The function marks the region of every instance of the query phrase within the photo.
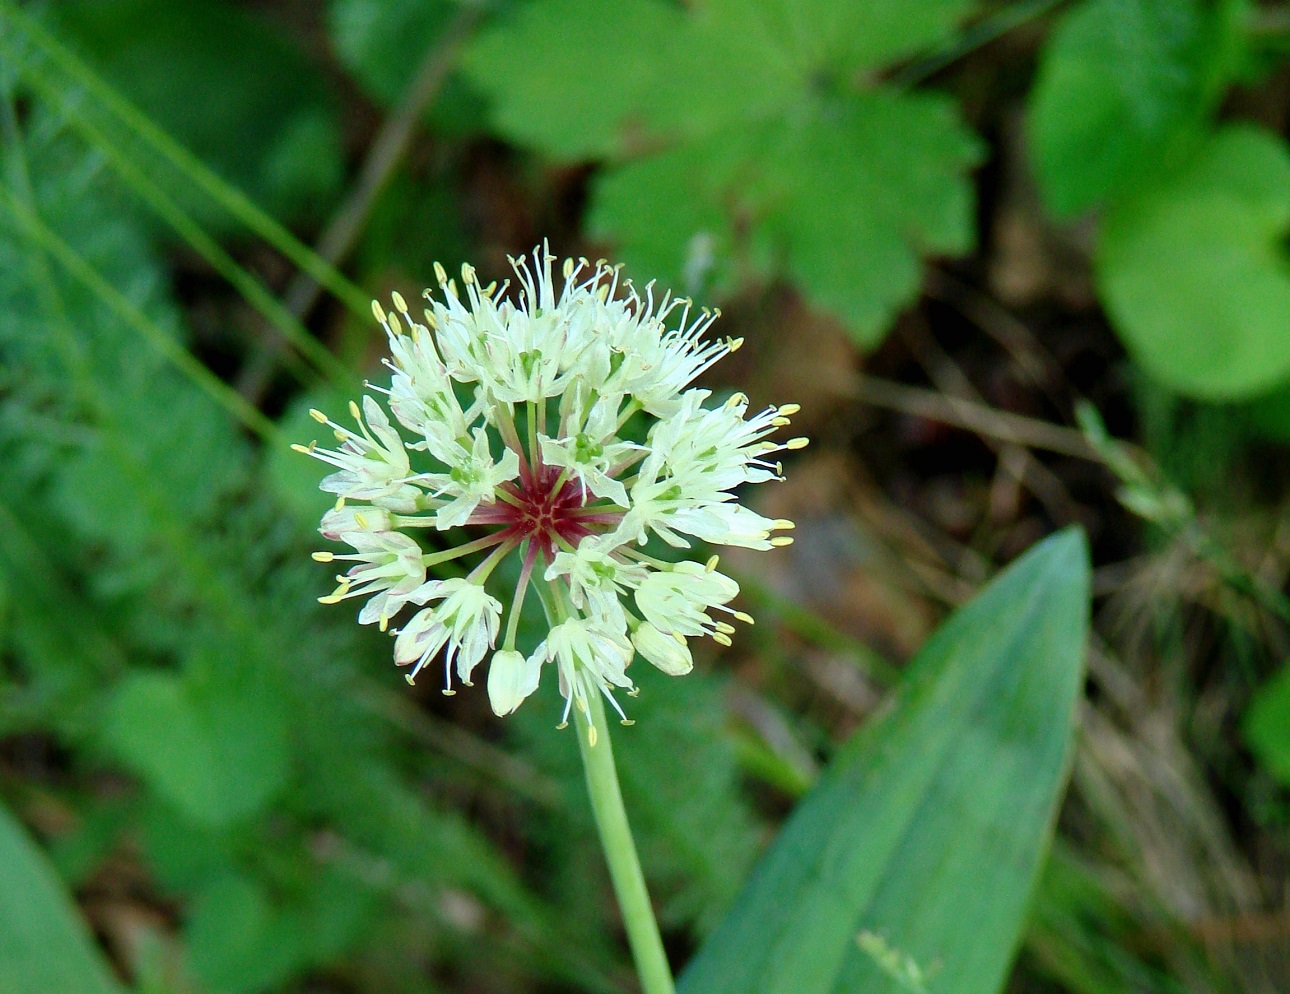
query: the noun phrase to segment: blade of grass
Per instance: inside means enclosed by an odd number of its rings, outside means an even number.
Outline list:
[[[242,193],[221,178],[108,84],[48,31],[9,0],[0,0],[0,15],[24,34],[49,58],[86,90],[88,94],[215,202],[325,287],[356,315],[367,315],[370,307],[369,297]]]
[[[241,266],[107,135],[93,123],[50,75],[37,66],[30,69],[26,75],[48,102],[61,108],[66,123],[90,145],[103,153],[116,174],[166,223],[241,294],[246,301],[282,332],[286,340],[336,387],[346,386],[353,378],[351,372],[312,336],[290,311],[277,300],[257,279]]]
[[[103,301],[115,314],[136,331],[196,385],[268,445],[285,445],[274,423],[228,386],[179,343],[155,324],[118,290],[110,284],[79,254],[6,190],[0,190],[0,203],[24,228],[29,236],[55,259],[69,274]]]

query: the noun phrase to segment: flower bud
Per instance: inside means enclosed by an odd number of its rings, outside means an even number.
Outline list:
[[[683,638],[662,633],[652,623],[644,622],[632,634],[632,642],[638,652],[648,661],[668,675],[678,676],[687,674],[693,667],[692,656]]]

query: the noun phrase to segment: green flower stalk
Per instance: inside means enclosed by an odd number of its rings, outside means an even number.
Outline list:
[[[478,665],[488,659],[487,692],[494,712],[509,715],[537,689],[544,668],[554,666],[565,705],[560,728],[574,711],[596,816],[642,980],[650,994],[672,988],[618,790],[604,716],[604,701],[630,725],[614,691],[637,692],[627,670],[637,654],[670,676],[692,670],[691,639],[709,637],[724,645],[748,615],[730,607],[740,588],[718,569],[718,557],[669,563],[644,551],[651,536],[679,550],[693,542],[766,550],[791,543],[792,521],[764,517],[739,503],[735,488],[782,478],[776,453],[805,446],[805,438],[770,441],[799,408],[790,404],[750,414],[742,393],[718,405],[693,381],[742,342],[703,337],[719,314],[620,278],[619,268],[566,259],[558,287],[551,253],[542,245],[527,259],[512,260],[517,288],[480,285],[472,268],[463,266],[460,287],[436,265],[439,289],[418,321],[397,292],[392,314],[374,302],[373,311],[389,337],[391,382],[350,407],[353,428],[311,413],[333,431],[338,447],[294,446],[336,468],[320,485],[338,498],[319,531],[351,551],[315,553],[317,561],[351,563],[323,603],[362,598],[359,621],[394,633],[394,657],[412,683],[436,658],[444,661],[444,694],[454,693],[453,676],[468,687]],[[549,624],[544,639],[527,654],[517,647],[519,613],[531,591],[540,599]],[[434,567],[472,555],[478,560],[464,577],[432,578]],[[449,550],[427,552],[415,536],[428,530],[460,538]],[[498,591],[495,570],[512,555],[519,561],[513,590]],[[649,421],[641,443],[623,435],[634,416]],[[398,628],[390,623],[408,607],[420,608]]]

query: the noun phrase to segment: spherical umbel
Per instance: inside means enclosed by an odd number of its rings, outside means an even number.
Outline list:
[[[751,414],[742,393],[712,405],[710,392],[690,384],[741,341],[703,337],[718,315],[666,294],[656,299],[652,283],[639,293],[614,267],[566,259],[560,287],[552,275],[554,259],[543,245],[528,259],[512,260],[517,288],[478,285],[473,268],[463,266],[460,286],[436,266],[441,295],[427,295],[424,323],[413,318],[403,296],[393,294],[394,315],[374,302],[373,311],[390,339],[390,386],[368,386],[383,396],[394,421],[372,395],[349,407],[354,429],[311,413],[332,431],[338,447],[293,446],[336,468],[320,485],[338,498],[319,528],[325,538],[350,546],[351,554],[317,553],[316,560],[352,562],[324,603],[366,597],[358,620],[384,629],[410,605],[420,608],[395,634],[395,658],[413,681],[430,661],[443,656],[446,693],[452,693],[453,673],[468,686],[478,664],[490,658],[488,693],[498,715],[512,713],[538,686],[543,665],[555,664],[567,714],[599,692],[622,714],[611,688],[635,691],[627,670],[637,651],[664,672],[680,676],[693,666],[687,639],[706,636],[728,645],[735,628],[719,616],[747,623],[753,619],[730,607],[739,586],[717,570],[717,560],[668,562],[643,551],[651,536],[684,551],[695,541],[764,550],[789,544],[792,521],[766,518],[737,502],[736,488],[782,478],[776,453],[802,447],[807,440],[768,441],[799,409],[791,404]],[[528,654],[516,649],[520,609],[534,588],[549,619],[548,635]],[[497,566],[513,554],[520,562],[514,589],[490,592]],[[462,538],[449,549],[428,552],[416,536],[430,530]],[[436,566],[468,557],[480,557],[466,576],[435,578]],[[636,416],[649,423],[644,443],[626,439],[622,430]]]

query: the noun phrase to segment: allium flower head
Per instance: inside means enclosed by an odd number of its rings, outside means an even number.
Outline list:
[[[791,521],[764,517],[738,503],[735,487],[781,478],[776,453],[805,446],[807,440],[769,441],[797,409],[793,404],[748,415],[748,400],[739,393],[719,405],[692,381],[741,342],[704,336],[718,314],[622,280],[616,267],[567,259],[558,284],[551,268],[555,260],[543,245],[528,259],[512,260],[517,285],[481,287],[472,268],[463,266],[460,286],[435,266],[441,293],[416,320],[402,296],[393,294],[394,314],[372,305],[389,338],[391,386],[369,388],[383,395],[394,421],[372,395],[351,406],[352,429],[310,412],[336,436],[338,447],[294,446],[336,468],[320,485],[338,498],[319,528],[325,538],[350,546],[352,553],[316,552],[317,561],[352,563],[323,603],[362,598],[359,620],[396,634],[394,656],[411,683],[435,658],[444,661],[444,693],[452,693],[453,671],[467,687],[478,664],[489,659],[488,692],[496,714],[509,714],[538,687],[543,666],[554,665],[567,706],[586,707],[589,694],[602,693],[622,716],[611,688],[635,691],[627,671],[636,652],[667,674],[680,675],[692,669],[689,639],[708,636],[728,646],[734,627],[720,618],[752,621],[731,607],[739,586],[717,570],[718,560],[667,562],[643,550],[652,535],[678,550],[700,542],[763,549],[790,544]],[[516,648],[519,612],[530,593],[540,598],[550,628],[528,655]],[[514,555],[514,589],[498,591],[497,567]],[[474,565],[447,579],[430,578],[441,564],[465,559]],[[389,624],[410,605],[420,608],[398,629]],[[635,417],[648,426],[626,438],[625,429]]]

